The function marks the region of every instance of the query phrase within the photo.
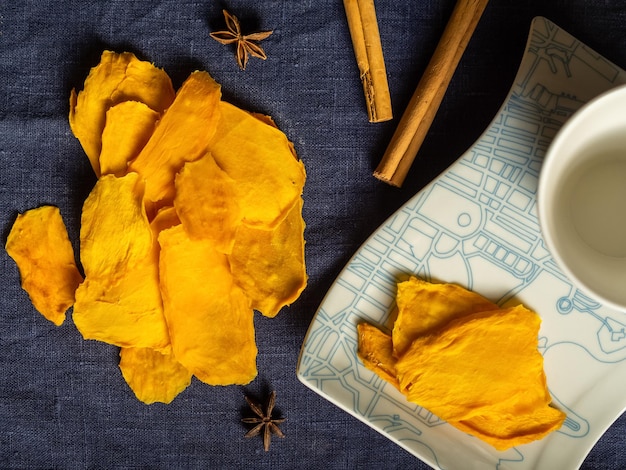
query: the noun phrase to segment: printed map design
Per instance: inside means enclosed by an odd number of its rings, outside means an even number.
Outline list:
[[[543,17],[533,21],[526,50],[510,94],[489,128],[457,162],[404,205],[361,247],[332,286],[314,318],[302,348],[297,375],[304,384],[385,435],[435,468],[576,468],[599,437],[626,406],[626,400],[614,391],[626,384],[626,314],[607,309],[575,287],[555,265],[541,237],[536,210],[537,182],[544,154],[559,128],[580,106],[605,91],[626,82],[625,72]],[[554,403],[569,414],[564,426],[543,441],[498,453],[491,447],[452,428],[426,410],[406,401],[399,392],[363,367],[356,355],[357,343],[355,324],[365,321],[390,330],[394,318],[396,283],[413,273],[427,280],[458,283],[501,304],[522,303],[539,313],[543,319],[539,342]]]

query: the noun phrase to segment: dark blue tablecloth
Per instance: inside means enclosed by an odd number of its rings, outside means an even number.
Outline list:
[[[300,346],[319,303],[340,270],[368,234],[468,148],[494,116],[510,88],[522,54],[532,18],[542,14],[621,67],[626,67],[626,3],[606,0],[491,0],[447,93],[436,120],[402,189],[392,188],[371,176],[435,47],[453,7],[454,0],[379,0],[376,4],[395,115],[393,122],[369,124],[342,1],[147,0],[3,0],[0,9],[0,226],[4,243],[16,213],[45,203],[60,206],[73,242],[77,245],[81,204],[96,180],[80,146],[68,127],[69,92],[79,86],[104,49],[131,51],[167,70],[177,87],[192,70],[206,69],[222,84],[224,97],[246,109],[270,114],[293,142],[307,169],[308,179],[304,194],[309,285],[299,300],[273,320],[256,316],[259,378],[246,387],[211,387],[196,381],[169,405],[140,403],[123,381],[118,366],[118,349],[101,343],[83,340],[70,320],[58,329],[35,312],[20,286],[17,268],[4,250],[0,250],[0,468],[22,469],[65,468],[326,468],[428,468],[425,464],[299,383],[295,372]],[[243,438],[246,429],[240,422],[245,393],[265,397],[270,389],[278,391],[278,412],[289,419],[281,426],[287,438],[274,441],[270,452],[265,454],[260,440]],[[211,39],[208,33],[224,25],[221,10],[224,6],[239,16],[247,30],[274,29],[274,34],[264,42],[268,60],[251,59],[245,72],[238,69],[231,50]],[[585,460],[583,468],[626,469],[626,419],[618,419]]]

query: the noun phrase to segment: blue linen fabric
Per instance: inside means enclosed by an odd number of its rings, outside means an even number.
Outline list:
[[[78,142],[72,135],[67,121],[69,90],[80,87],[90,68],[96,64],[103,49],[131,51],[167,70],[177,88],[194,69],[207,70],[223,87],[224,98],[244,108],[271,115],[293,143],[308,172],[308,179],[304,194],[309,285],[299,300],[272,320],[256,315],[259,377],[246,387],[210,387],[196,380],[170,405],[140,403],[121,379],[117,348],[81,338],[70,319],[57,328],[37,314],[19,284],[18,270],[4,250],[0,250],[0,469],[211,468],[337,469],[350,468],[430,468],[404,450],[299,383],[295,373],[300,346],[318,305],[340,270],[368,235],[401,205],[464,152],[493,118],[512,84],[534,15],[545,16],[621,67],[626,67],[626,3],[603,0],[491,0],[453,79],[432,128],[402,189],[392,188],[371,176],[433,51],[454,6],[454,0],[377,0],[376,5],[395,116],[393,121],[370,125],[341,0],[260,1],[164,0],[2,0],[0,7],[0,226],[4,242],[17,213],[45,203],[59,206],[74,246],[78,249],[80,209],[96,179]],[[243,439],[246,429],[240,422],[245,393],[264,398],[271,389],[278,392],[277,412],[288,420],[281,426],[287,438],[273,440],[270,453],[264,453],[260,439]],[[223,27],[222,7],[238,15],[247,31],[273,29],[275,33],[263,42],[268,60],[251,59],[245,72],[238,69],[231,49],[209,38],[210,32]],[[619,418],[597,444],[581,468],[626,469],[626,418]]]

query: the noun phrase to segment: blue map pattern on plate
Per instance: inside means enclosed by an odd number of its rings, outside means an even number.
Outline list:
[[[626,314],[607,309],[575,287],[556,266],[542,240],[536,213],[537,181],[545,151],[561,126],[580,106],[605,91],[626,82],[625,72],[543,17],[533,21],[526,50],[510,94],[493,122],[476,143],[454,164],[401,208],[361,247],[332,286],[314,318],[303,345],[297,373],[303,383],[390,438],[432,466],[442,468],[530,468],[564,456],[564,442],[572,442],[571,462],[580,462],[603,431],[623,408],[599,417],[589,415],[587,401],[608,399],[603,392],[587,393],[588,384],[602,382],[626,357]],[[539,347],[544,355],[548,383],[556,405],[567,412],[568,418],[558,433],[535,444],[501,453],[455,430],[423,408],[407,402],[398,391],[365,368],[357,357],[356,323],[366,321],[389,331],[394,321],[396,283],[412,274],[431,281],[456,282],[501,304],[523,303],[541,314],[543,320]],[[450,445],[462,446],[462,457],[449,454]],[[559,457],[553,448],[560,445]]]

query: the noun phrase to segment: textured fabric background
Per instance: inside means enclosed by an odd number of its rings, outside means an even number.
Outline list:
[[[371,176],[446,24],[455,0],[377,0],[377,11],[396,119],[387,123],[369,124],[341,0],[198,1],[194,0],[1,0],[0,5],[0,225],[3,246],[16,213],[46,203],[59,206],[77,249],[80,208],[95,179],[79,144],[70,132],[67,119],[69,90],[79,87],[103,49],[129,50],[167,70],[177,88],[192,70],[207,69],[223,87],[224,97],[246,109],[270,114],[293,142],[308,171],[308,181],[304,193],[309,284],[299,301],[272,320],[256,316],[259,377],[247,387],[211,387],[196,381],[169,405],[139,403],[119,374],[117,348],[82,339],[70,320],[58,329],[35,312],[20,285],[16,266],[3,249],[0,254],[0,469],[211,468],[278,468],[329,469],[356,468],[428,468],[425,464],[297,382],[295,372],[299,348],[319,303],[344,264],[370,233],[407,200],[464,152],[493,118],[510,87],[523,51],[532,17],[545,16],[621,67],[626,67],[626,3],[606,0],[491,0],[448,91],[437,118],[402,189],[391,188]],[[240,422],[244,392],[263,398],[272,388],[278,392],[278,411],[289,420],[282,426],[287,438],[274,440],[270,453],[264,453],[260,439],[242,439],[246,430]],[[251,59],[245,72],[238,69],[230,49],[209,38],[209,32],[222,27],[224,6],[239,16],[246,30],[274,29],[274,34],[264,42],[268,60]],[[599,442],[583,464],[583,469],[626,469],[626,419],[620,417]]]

